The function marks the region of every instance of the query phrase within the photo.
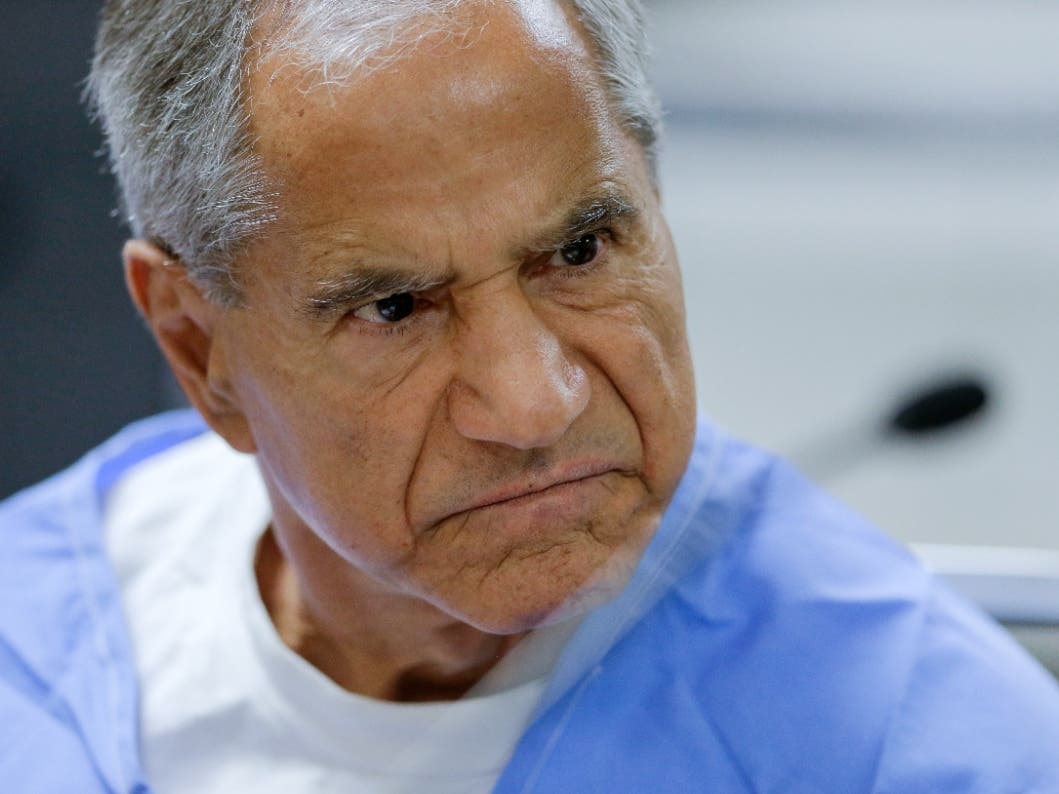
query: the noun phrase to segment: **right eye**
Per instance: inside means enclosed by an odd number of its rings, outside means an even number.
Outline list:
[[[353,316],[370,323],[382,325],[391,324],[397,324],[411,315],[416,308],[416,297],[410,293],[398,293],[375,301],[360,307],[353,312]]]

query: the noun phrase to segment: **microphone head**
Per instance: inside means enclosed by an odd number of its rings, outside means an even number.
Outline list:
[[[936,382],[916,392],[898,406],[886,426],[889,433],[905,436],[924,436],[948,429],[981,416],[989,405],[989,394],[987,386],[981,378],[973,376],[959,376]]]

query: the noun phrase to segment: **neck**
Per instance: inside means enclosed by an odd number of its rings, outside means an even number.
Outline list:
[[[255,558],[255,572],[261,597],[282,641],[344,689],[377,699],[402,702],[452,700],[462,696],[492,670],[522,636],[490,635],[457,620],[420,600],[371,588],[342,593],[316,592],[304,585],[280,547],[271,528],[261,537]]]

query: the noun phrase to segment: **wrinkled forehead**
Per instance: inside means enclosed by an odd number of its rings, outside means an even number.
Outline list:
[[[594,168],[623,149],[621,127],[608,105],[606,94],[586,44],[562,7],[546,0],[522,2],[466,2],[450,10],[446,26],[418,28],[424,20],[412,20],[403,37],[370,57],[350,79],[324,79],[320,67],[282,60],[291,50],[277,50],[250,75],[251,125],[265,173],[272,179],[284,216],[299,226],[325,223],[328,212],[337,219],[425,209],[430,196],[436,194],[435,207],[452,208],[458,196],[485,195],[487,186],[498,201],[533,205],[530,187],[540,188],[539,203],[547,203],[544,180],[528,176],[543,173],[537,162],[543,145],[563,173]],[[520,194],[497,181],[497,172],[519,181]]]

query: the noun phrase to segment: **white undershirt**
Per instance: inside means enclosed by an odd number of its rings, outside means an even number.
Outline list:
[[[149,781],[160,794],[252,791],[258,794],[302,792],[428,792],[432,794],[488,792],[494,785],[541,696],[545,684],[540,677],[498,692],[447,703],[397,704],[356,695],[342,689],[281,642],[260,599],[253,571],[254,549],[272,514],[254,458],[234,453],[217,436],[205,434],[135,466],[113,489],[106,505],[107,546],[119,578],[141,685],[142,748]]]

